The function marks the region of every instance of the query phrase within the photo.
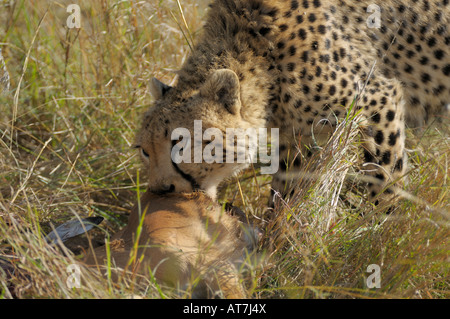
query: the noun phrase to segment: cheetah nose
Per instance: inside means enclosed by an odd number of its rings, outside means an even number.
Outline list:
[[[173,184],[169,184],[171,185],[162,185],[160,189],[154,190],[152,190],[152,193],[159,195],[161,195],[169,193],[173,193],[175,190],[175,185]]]

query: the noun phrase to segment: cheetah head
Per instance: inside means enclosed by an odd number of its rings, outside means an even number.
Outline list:
[[[143,124],[137,135],[136,146],[139,150],[148,175],[149,190],[154,193],[205,191],[210,197],[215,198],[217,188],[221,182],[248,166],[248,159],[244,162],[236,160],[237,154],[244,149],[237,144],[234,160],[230,162],[227,158],[226,148],[231,146],[234,151],[235,139],[231,140],[226,136],[228,128],[248,128],[252,126],[241,117],[241,104],[239,79],[233,71],[226,69],[212,71],[207,77],[205,81],[195,88],[177,87],[170,87],[155,79],[152,80],[150,89],[156,101],[144,116]],[[250,147],[245,155],[246,159],[252,156]]]

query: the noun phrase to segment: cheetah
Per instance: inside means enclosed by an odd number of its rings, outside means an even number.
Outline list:
[[[422,127],[430,118],[442,115],[445,105],[450,102],[450,34],[447,28],[450,23],[450,0],[389,0],[385,1],[311,0],[270,1],[266,0],[214,0],[210,6],[200,39],[180,70],[176,84],[172,87],[153,79],[149,87],[156,101],[144,116],[142,127],[136,136],[136,145],[148,170],[150,190],[157,193],[186,192],[199,189],[216,199],[219,183],[247,167],[249,163],[174,163],[171,159],[171,149],[176,141],[171,141],[171,132],[178,127],[185,127],[193,133],[193,120],[202,120],[203,129],[216,128],[224,132],[226,128],[279,128],[279,170],[273,175],[272,190],[289,197],[286,176],[287,167],[299,170],[311,158],[317,138],[327,139],[354,101],[364,120],[361,126],[362,150],[365,173],[378,183],[368,183],[368,197],[376,203],[384,195],[392,191],[389,186],[400,182],[406,167],[404,152],[405,126]]]
[[[114,235],[110,243],[110,262],[117,267],[145,276],[149,276],[149,268],[158,282],[183,290],[192,289],[192,296],[199,298],[221,296],[228,298],[246,298],[247,294],[239,276],[238,265],[243,263],[255,248],[262,236],[261,231],[249,223],[242,212],[236,207],[229,207],[226,211],[202,192],[158,195],[146,192],[137,205],[132,209],[127,226]],[[103,267],[108,257],[107,249],[102,246],[90,251],[84,259],[83,264],[89,267]],[[189,287],[197,279],[201,279],[197,286]],[[132,259],[134,247],[136,247],[136,259]],[[137,240],[139,225],[143,225]],[[138,240],[140,246],[135,246]]]

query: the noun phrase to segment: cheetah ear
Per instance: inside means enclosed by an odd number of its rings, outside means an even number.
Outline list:
[[[235,72],[228,69],[220,69],[213,72],[211,76],[207,79],[205,83],[200,90],[201,96],[212,99],[218,102],[223,105],[228,112],[234,115],[239,114],[241,106],[240,95],[240,87],[239,80]]]
[[[156,100],[161,99],[172,87],[163,83],[157,79],[156,78],[152,78],[149,88],[152,95]]]

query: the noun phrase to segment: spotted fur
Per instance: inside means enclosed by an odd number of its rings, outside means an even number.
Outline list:
[[[194,187],[206,190],[213,198],[220,182],[246,166],[242,164],[173,164],[170,157],[171,146],[170,133],[175,127],[188,127],[192,132],[193,120],[203,120],[204,128],[217,127],[223,131],[228,127],[275,127],[280,129],[280,171],[274,176],[273,189],[285,192],[284,172],[289,162],[300,168],[307,160],[314,139],[321,136],[326,139],[336,126],[356,97],[365,120],[362,124],[363,151],[368,173],[380,182],[369,185],[369,192],[373,198],[387,185],[401,179],[406,167],[404,156],[405,125],[422,126],[431,117],[439,114],[450,100],[450,5],[448,0],[394,0],[378,1],[381,21],[380,28],[372,27],[368,21],[372,14],[367,10],[374,0],[295,0],[287,1],[251,0],[215,0],[210,7],[202,35],[190,56],[180,70],[177,84],[172,88],[154,80],[151,88],[157,100],[144,117],[143,126],[137,137],[149,174],[150,188],[154,191],[191,191]],[[361,93],[361,84],[367,84]],[[300,154],[297,146],[301,140]]]

